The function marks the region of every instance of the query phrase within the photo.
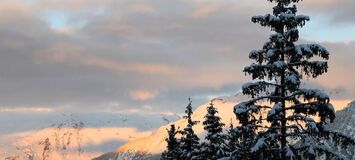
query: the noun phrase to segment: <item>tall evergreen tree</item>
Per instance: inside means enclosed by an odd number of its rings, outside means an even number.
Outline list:
[[[223,132],[223,128],[225,124],[221,122],[221,118],[217,115],[216,115],[218,112],[211,101],[208,107],[207,108],[207,113],[204,118],[205,118],[204,122],[203,120],[204,130],[208,132],[205,138],[206,141],[202,144],[201,150],[203,154],[204,159],[216,160],[220,158],[225,157],[227,154],[227,147],[225,142],[226,138],[226,136]]]
[[[199,122],[197,121],[192,120],[192,113],[193,115],[192,106],[192,102],[190,98],[189,97],[189,102],[187,107],[186,108],[185,113],[187,114],[183,117],[187,120],[187,126],[181,132],[182,136],[181,141],[181,147],[182,153],[180,156],[180,158],[186,160],[199,159],[199,152],[198,150],[200,145],[198,136],[196,135],[193,129],[193,125],[194,126]]]
[[[332,122],[335,117],[334,110],[327,94],[318,89],[311,89],[301,88],[300,84],[303,78],[316,78],[326,72],[328,68],[329,53],[323,46],[316,44],[294,44],[299,38],[298,27],[303,27],[306,21],[309,21],[309,17],[296,14],[297,10],[296,5],[300,0],[267,0],[276,3],[272,14],[267,14],[263,16],[256,16],[252,17],[252,22],[271,28],[274,33],[270,36],[269,41],[265,43],[262,49],[252,51],[248,57],[256,62],[244,68],[244,72],[252,76],[253,82],[242,85],[243,93],[252,97],[249,101],[243,102],[235,106],[234,111],[241,125],[239,127],[241,132],[251,131],[245,135],[253,136],[260,132],[257,136],[248,152],[260,159],[302,159],[300,158],[312,159],[319,154],[325,153],[328,157],[339,157],[338,154],[327,149],[320,143],[319,139],[329,136],[336,138],[338,141],[344,144],[350,143],[354,144],[354,141],[347,137],[327,130],[323,126],[328,122]],[[265,105],[265,101],[273,105]],[[267,111],[267,115],[262,113]]]
[[[164,140],[167,142],[167,150],[164,152],[163,152],[162,156],[161,156],[163,160],[177,160],[181,153],[180,143],[180,139],[179,139],[175,136],[179,133],[178,129],[177,131],[174,124],[172,124],[171,126],[170,124],[170,129],[167,129],[168,136],[169,137]]]

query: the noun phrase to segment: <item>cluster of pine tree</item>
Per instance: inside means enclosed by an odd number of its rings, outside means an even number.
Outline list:
[[[162,154],[162,159],[171,160],[194,160],[240,159],[247,160],[262,159],[283,160],[314,159],[321,157],[328,159],[347,159],[347,157],[335,152],[332,147],[354,148],[355,141],[350,137],[327,129],[326,124],[332,122],[335,117],[335,112],[327,94],[318,89],[301,88],[301,79],[306,78],[315,78],[327,72],[328,66],[329,52],[319,44],[296,44],[299,38],[299,32],[297,28],[304,26],[310,17],[296,14],[297,10],[296,5],[300,0],[267,0],[276,3],[271,14],[252,17],[252,22],[271,28],[273,33],[261,49],[252,51],[248,57],[256,62],[244,68],[245,73],[252,76],[253,81],[242,86],[243,94],[248,95],[253,99],[238,104],[233,108],[239,125],[235,126],[231,125],[227,131],[223,132],[224,124],[220,122],[220,117],[216,116],[217,111],[212,102],[208,108],[203,125],[207,134],[204,142],[200,144],[199,139],[193,130],[193,126],[199,123],[191,119],[192,112],[190,100],[186,110],[187,127],[178,132],[173,124],[168,131],[169,136],[166,140],[169,148]],[[181,134],[181,138],[176,138],[176,134]],[[331,144],[325,142],[325,140],[334,142]]]
[[[203,123],[204,129],[207,133],[205,137],[205,141],[201,144],[198,136],[194,133],[193,126],[200,122],[192,120],[192,115],[193,113],[191,104],[191,100],[189,98],[189,103],[185,110],[186,116],[183,117],[187,120],[187,126],[182,130],[175,129],[175,125],[171,125],[170,129],[167,129],[168,134],[167,143],[167,149],[162,155],[162,160],[208,160],[206,159],[216,160],[225,157],[229,155],[229,150],[227,142],[226,144],[227,135],[223,133],[223,128],[225,124],[221,123],[221,119],[217,114],[218,112],[211,101],[210,105],[207,108],[207,114],[205,115]],[[179,133],[181,138],[176,138]]]

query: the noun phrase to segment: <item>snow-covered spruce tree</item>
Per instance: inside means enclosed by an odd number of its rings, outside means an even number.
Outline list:
[[[161,157],[162,160],[174,160],[178,159],[181,153],[180,143],[180,139],[179,139],[175,136],[179,133],[178,129],[177,131],[174,124],[172,124],[171,126],[170,124],[170,129],[167,129],[168,136],[165,140],[167,143],[167,150],[163,152],[162,156]]]
[[[200,151],[203,155],[204,159],[216,160],[220,158],[225,157],[227,154],[227,147],[225,142],[226,138],[226,136],[223,132],[223,128],[225,124],[221,122],[221,118],[217,115],[216,115],[218,112],[211,101],[208,107],[207,108],[207,113],[204,117],[205,120],[203,121],[204,129],[207,133],[205,139],[205,141],[201,147]]]
[[[233,123],[231,122],[228,129],[227,130],[226,136],[227,146],[228,155],[231,155],[236,149],[237,137]]]
[[[180,133],[182,134],[181,141],[181,147],[182,153],[181,153],[179,158],[177,159],[190,160],[200,159],[199,150],[199,146],[200,146],[198,137],[195,133],[193,129],[193,125],[194,126],[199,122],[197,121],[193,121],[192,118],[193,111],[192,110],[192,102],[190,98],[189,97],[189,102],[187,107],[186,108],[185,113],[187,114],[183,117],[186,119],[187,119],[187,125]]]
[[[256,132],[255,128],[256,122],[252,120],[251,121],[247,120],[243,121],[243,119],[239,119],[239,123],[240,125],[235,127],[231,126],[228,132],[228,141],[229,155],[227,156],[231,157],[228,159],[235,159],[252,160],[256,159],[254,155],[251,151],[251,149],[253,146],[256,139]],[[239,112],[240,110],[236,111]]]
[[[257,137],[254,141],[246,141],[253,143],[253,146],[247,151],[258,159],[313,159],[321,154],[326,154],[327,157],[341,157],[337,154],[320,143],[322,138],[331,137],[339,142],[343,146],[349,144],[353,145],[354,141],[347,137],[327,130],[323,127],[328,121],[332,122],[335,117],[333,107],[329,101],[328,95],[319,89],[306,89],[300,87],[301,80],[306,77],[315,78],[327,72],[328,66],[327,61],[329,57],[328,51],[323,47],[317,44],[295,44],[299,37],[298,27],[303,27],[306,21],[309,21],[309,17],[296,14],[297,10],[296,5],[300,0],[267,0],[276,3],[272,14],[267,14],[263,16],[256,16],[252,17],[252,22],[261,24],[263,26],[270,27],[274,32],[269,39],[260,50],[253,50],[248,57],[256,62],[244,68],[244,72],[252,76],[253,82],[242,85],[243,93],[252,97],[249,101],[243,102],[235,106],[234,111],[240,123],[239,130],[242,132],[249,130],[251,137],[257,133]],[[268,102],[273,106],[264,105]],[[241,137],[244,139],[250,137]]]

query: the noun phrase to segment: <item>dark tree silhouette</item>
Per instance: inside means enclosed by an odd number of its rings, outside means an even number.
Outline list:
[[[235,127],[231,124],[229,129],[228,132],[228,139],[229,157],[232,159],[238,159],[251,160],[255,159],[255,155],[250,151],[254,144],[256,139],[257,134],[255,130],[256,127],[252,124],[256,124],[253,122],[245,121],[247,122],[240,122],[240,125],[239,125]]]
[[[220,158],[225,157],[227,154],[227,146],[225,142],[226,138],[226,136],[223,132],[223,128],[225,124],[221,123],[221,118],[217,115],[216,115],[218,112],[211,101],[208,107],[207,108],[207,113],[204,118],[206,119],[203,121],[204,129],[207,133],[205,139],[205,141],[202,146],[200,151],[204,154],[203,155],[204,159],[216,160]]]
[[[163,151],[162,158],[164,160],[172,160],[176,159],[181,155],[180,140],[181,139],[176,138],[176,136],[179,132],[175,127],[175,126],[173,123],[171,126],[170,124],[170,129],[167,129],[168,136],[169,137],[164,140],[167,142],[167,149],[164,153]]]
[[[199,122],[197,121],[192,120],[192,113],[193,115],[192,106],[192,102],[190,98],[189,97],[189,102],[187,107],[186,108],[185,113],[187,114],[183,117],[186,119],[187,119],[187,125],[181,132],[182,135],[181,140],[181,146],[182,153],[179,158],[182,159],[188,159],[190,160],[195,159],[199,159],[199,150],[198,150],[200,145],[198,136],[196,135],[193,129],[193,125],[194,126]]]

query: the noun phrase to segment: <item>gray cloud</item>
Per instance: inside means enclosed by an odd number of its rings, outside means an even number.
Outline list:
[[[196,97],[196,104],[206,101],[198,95],[230,94],[239,89],[240,84],[250,79],[241,72],[244,66],[251,62],[246,58],[251,49],[260,48],[267,39],[270,30],[260,27],[250,22],[250,16],[257,14],[263,14],[268,9],[262,6],[268,2],[254,4],[253,0],[240,3],[233,1],[218,2],[186,1],[166,1],[162,0],[144,1],[129,1],[67,1],[39,1],[33,4],[26,5],[14,4],[9,7],[3,6],[0,10],[2,14],[0,26],[0,106],[4,107],[29,106],[47,106],[72,111],[116,109],[138,109],[149,111],[145,106],[150,106],[167,111],[181,111],[185,104],[187,96]],[[353,76],[345,78],[339,81],[336,77],[349,75],[353,71],[354,66],[351,61],[355,57],[351,50],[355,43],[327,43],[323,44],[333,53],[329,74],[314,82],[334,88],[343,88],[347,94],[342,98],[353,98],[355,89],[353,82]],[[48,23],[43,18],[45,10],[59,10],[70,15],[69,20],[66,24],[72,32],[64,32],[49,27]],[[85,25],[78,28],[70,28],[75,21],[86,21]],[[327,7],[319,6],[318,10],[325,11]],[[139,90],[143,97],[138,96]],[[95,6],[103,9],[99,11]],[[114,103],[119,105],[108,105]]]
[[[331,21],[336,23],[330,23],[330,25],[335,25],[343,23],[350,24],[354,24],[355,16],[355,1],[351,0],[339,0],[335,1],[331,0],[319,0],[317,1],[304,1],[302,6],[300,7],[304,7],[306,11],[312,14],[316,15],[325,14]]]

